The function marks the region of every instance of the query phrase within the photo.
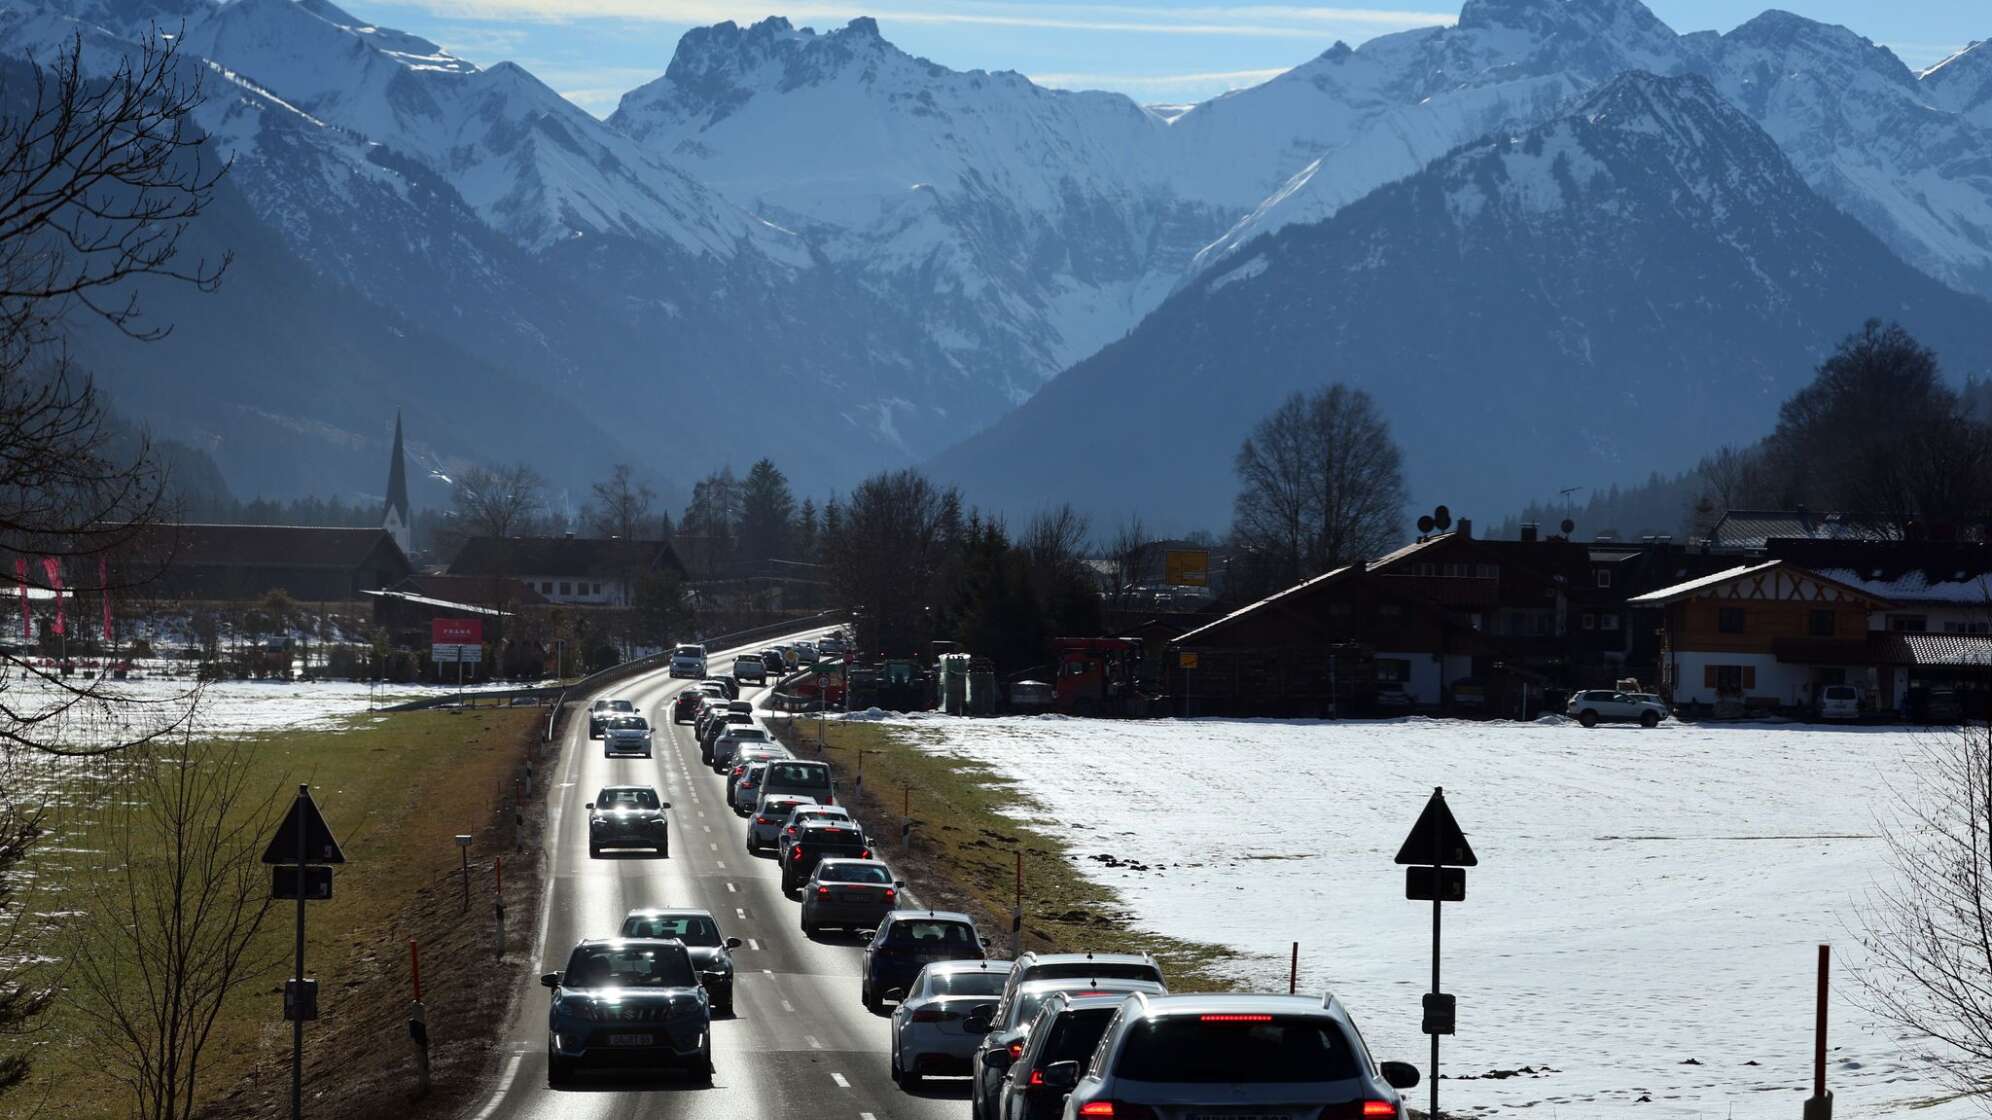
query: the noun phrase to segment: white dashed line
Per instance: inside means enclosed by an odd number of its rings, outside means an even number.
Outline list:
[[[759,951],[760,947],[756,939],[749,938],[747,941],[748,948],[753,951]]]
[[[803,1040],[813,1049],[820,1050],[824,1048],[821,1042],[814,1035],[805,1035]]]
[[[746,919],[744,908],[736,908],[736,914],[739,920],[745,921]]]
[[[717,846],[716,842],[709,842],[709,849],[716,852],[717,850]]]
[[[860,1120],[876,1120],[876,1118],[872,1112],[860,1112]]]
[[[729,882],[725,884],[726,888],[729,892],[736,892],[737,890],[736,886],[733,883]]]
[[[840,1088],[849,1089],[851,1085],[846,1078],[840,1073],[833,1072],[831,1076],[833,1080]],[[821,1048],[819,1043],[816,1048]],[[811,1039],[812,1043],[815,1042]]]
[[[791,1002],[786,1000],[780,1001],[784,1012],[793,1013],[795,1009]]]
[[[710,825],[702,825],[703,831],[709,834],[713,831]]]
[[[716,865],[718,869],[725,869],[725,863],[722,861],[716,861]]]

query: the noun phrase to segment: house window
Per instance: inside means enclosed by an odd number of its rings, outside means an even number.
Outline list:
[[[1601,629],[1607,631],[1618,631],[1621,627],[1621,619],[1619,615],[1614,613],[1603,613],[1599,615]]]
[[[561,581],[559,585],[559,593],[564,596],[573,594],[571,581]]]
[[[1379,658],[1374,661],[1379,684],[1400,684],[1408,682],[1410,674],[1409,661],[1404,659]]]
[[[1596,629],[1598,617],[1595,612],[1586,611],[1582,613],[1581,624],[1583,630],[1588,631]]]
[[[1951,634],[1982,635],[1992,631],[1992,623],[1973,621],[1958,621],[1953,620],[1944,622],[1945,632]]]
[[[1918,633],[1926,632],[1928,628],[1928,620],[1926,615],[1892,615],[1889,619],[1890,630],[1897,632]]]
[[[1719,694],[1738,694],[1755,687],[1755,666],[1715,665],[1705,665],[1704,670],[1704,686],[1715,689]]]
[[[591,594],[598,596],[602,594],[602,583],[596,582],[591,584]]]
[[[541,581],[540,591],[544,594],[551,594],[554,590],[554,582],[550,580]]]
[[[1723,607],[1718,609],[1718,630],[1722,633],[1739,634],[1745,632],[1745,610],[1740,607]]]
[[[1809,611],[1808,632],[1811,637],[1832,637],[1835,632],[1835,613],[1831,610],[1816,610]]]
[[[1610,588],[1612,585],[1612,570],[1600,568],[1595,571],[1595,586],[1599,588]]]

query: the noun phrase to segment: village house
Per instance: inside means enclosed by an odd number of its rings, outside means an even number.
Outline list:
[[[202,600],[256,600],[280,589],[299,602],[359,601],[363,592],[393,585],[412,574],[411,562],[388,530],[377,528],[201,524],[168,524],[146,531],[119,560],[126,577],[146,598]]]
[[[447,570],[447,575],[518,580],[552,604],[620,607],[633,606],[636,586],[647,576],[670,571],[682,576],[685,572],[669,542],[578,537],[570,535],[558,537],[477,537],[466,540]]]

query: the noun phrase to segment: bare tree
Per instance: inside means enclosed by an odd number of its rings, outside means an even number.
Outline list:
[[[76,932],[66,1000],[87,1027],[97,1060],[130,1090],[134,1113],[149,1120],[192,1120],[211,1038],[225,1003],[238,989],[269,977],[281,960],[281,950],[256,937],[272,907],[266,870],[259,862],[260,849],[276,818],[276,796],[252,788],[249,749],[237,744],[185,744],[168,751],[135,751],[123,759],[122,788],[115,790],[93,841],[103,861],[90,869],[86,914]]]
[[[1296,391],[1256,425],[1235,456],[1234,467],[1241,487],[1234,503],[1234,538],[1242,548],[1262,556],[1281,582],[1292,583],[1299,577],[1311,535],[1310,503],[1312,447],[1306,398]]]
[[[545,480],[530,464],[521,462],[495,468],[473,467],[456,480],[453,495],[454,512],[461,531],[470,536],[508,537],[526,530],[534,518],[545,510]]]
[[[0,1034],[12,1039],[22,1038],[51,1002],[55,993],[56,971],[41,943],[49,935],[48,922],[39,916],[36,901],[39,879],[29,861],[35,845],[46,832],[46,807],[40,800],[0,798]],[[0,751],[0,789],[19,789],[31,782],[26,770],[41,760],[25,757],[22,751]],[[0,1052],[0,1095],[17,1087],[25,1080],[31,1069],[26,1053]]]
[[[655,526],[651,512],[656,495],[649,485],[635,481],[633,468],[627,464],[617,464],[608,479],[593,484],[591,501],[584,507],[583,516],[590,530],[602,536],[628,540],[649,539]]]
[[[858,484],[845,504],[832,503],[833,516],[826,512],[824,550],[833,590],[842,604],[859,612],[854,624],[861,647],[888,656],[906,656],[933,636],[934,576],[943,558],[940,543],[945,493],[919,472],[909,469],[875,475]]]
[[[1116,528],[1112,537],[1107,541],[1103,558],[1107,563],[1111,585],[1107,592],[1109,604],[1116,610],[1124,609],[1131,600],[1134,588],[1139,584],[1142,574],[1142,562],[1149,542],[1145,525],[1138,514],[1130,513]]]
[[[1380,553],[1400,534],[1404,491],[1401,453],[1368,393],[1334,384],[1307,396],[1296,392],[1257,424],[1234,458],[1240,489],[1234,503],[1234,540],[1256,556],[1278,582],[1290,583],[1308,574],[1344,565]]]

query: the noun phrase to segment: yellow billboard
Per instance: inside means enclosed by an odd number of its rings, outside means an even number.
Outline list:
[[[1173,586],[1207,587],[1209,583],[1209,551],[1200,550],[1166,550],[1165,555],[1165,581]]]

